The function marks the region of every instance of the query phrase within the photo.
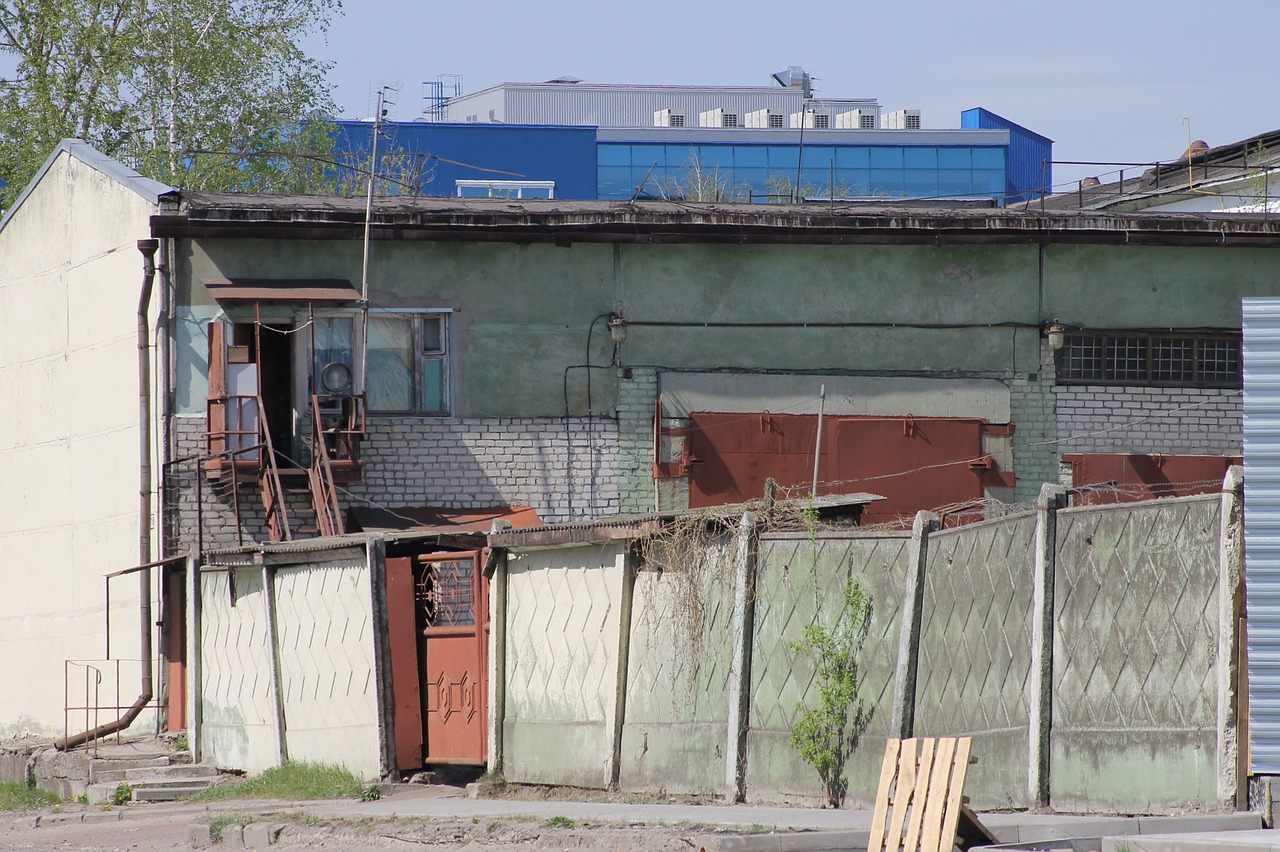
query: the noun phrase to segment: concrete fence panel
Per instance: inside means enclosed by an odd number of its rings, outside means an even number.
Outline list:
[[[697,564],[682,570],[661,570],[649,559],[634,581],[625,711],[620,750],[620,786],[629,790],[685,790],[704,793],[724,794],[729,690],[734,557],[733,536],[723,535],[708,544]]]
[[[764,799],[792,796],[816,797],[822,794],[817,773],[801,760],[790,742],[791,729],[800,715],[799,703],[817,698],[813,670],[808,661],[797,657],[789,645],[801,638],[804,626],[835,616],[834,607],[848,578],[855,578],[871,596],[872,616],[861,657],[859,698],[868,723],[846,765],[847,807],[868,807],[873,803],[885,740],[890,736],[890,720],[900,629],[900,614],[906,583],[908,533],[836,533],[825,531],[812,541],[806,533],[764,535],[761,539],[756,581],[754,629],[751,650],[750,727],[747,740],[747,798]]]
[[[509,781],[600,787],[612,782],[613,737],[618,679],[620,615],[626,555],[624,541],[607,542],[510,554],[507,566],[506,692],[503,723],[504,773]]]
[[[1032,599],[1036,517],[1031,512],[930,534],[923,592],[914,729],[915,736],[971,735],[978,762],[970,771],[965,789],[977,808],[1028,807],[1027,767],[1029,747]]]
[[[260,566],[213,569],[206,567],[200,574],[202,610],[200,646],[202,655],[201,676],[201,719],[200,738],[201,758],[221,768],[257,772],[278,765],[279,749],[271,643],[267,620],[268,596]]]
[[[1052,804],[1059,810],[1107,809],[1134,812],[1157,812],[1184,805],[1216,801],[1219,527],[1221,504],[1218,494],[1111,506],[1069,509],[1059,512],[1056,567],[1050,783]]]
[[[364,779],[379,777],[379,720],[369,575],[362,549],[349,559],[301,566],[280,566],[273,570],[282,708],[285,728],[285,749],[288,759],[340,764]]]

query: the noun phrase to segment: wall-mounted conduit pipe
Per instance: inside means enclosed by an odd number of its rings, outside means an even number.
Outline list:
[[[66,750],[128,728],[154,697],[152,630],[151,581],[151,541],[151,406],[149,308],[156,270],[155,256],[160,244],[154,239],[138,240],[137,246],[143,257],[143,280],[137,315],[137,331],[140,433],[139,486],[139,561],[143,568],[139,572],[139,608],[142,673],[140,695],[118,719],[79,734],[69,736],[54,743],[55,750]]]

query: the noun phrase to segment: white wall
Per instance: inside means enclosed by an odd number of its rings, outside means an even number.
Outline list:
[[[16,734],[63,734],[63,662],[67,659],[101,659],[105,652],[104,574],[138,564],[138,395],[136,375],[136,316],[143,264],[135,242],[149,236],[148,218],[155,206],[115,180],[63,152],[0,232],[0,585],[0,666],[7,688],[0,689],[0,737]],[[112,656],[138,658],[137,579],[126,577],[112,582]],[[138,694],[140,670],[135,662],[122,673],[121,702],[128,706]]]

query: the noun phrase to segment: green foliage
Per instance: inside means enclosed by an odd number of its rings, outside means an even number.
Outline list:
[[[857,657],[868,631],[871,617],[871,601],[860,585],[851,578],[846,581],[840,600],[840,608],[832,625],[817,623],[805,626],[800,640],[788,643],[793,653],[808,660],[814,671],[817,702],[807,705],[802,702],[796,707],[800,715],[792,730],[790,740],[802,759],[817,771],[829,804],[837,808],[844,793],[843,767],[870,718],[858,698],[859,672]]]
[[[381,791],[377,785],[366,785],[361,791],[359,799],[364,802],[378,801],[381,797]]]
[[[288,762],[281,766],[270,769],[253,778],[217,785],[195,797],[193,801],[209,801],[253,798],[298,800],[337,798],[361,798],[365,789],[360,780],[346,769],[334,765],[299,762]]]
[[[559,828],[573,828],[575,823],[573,819],[567,817],[562,815],[558,815],[550,818],[546,823],[548,827]]]
[[[60,797],[55,794],[17,782],[0,782],[0,811],[13,811],[32,810],[56,804],[62,801]]]
[[[189,740],[185,734],[179,734],[172,742],[172,749],[181,752],[190,750]]]
[[[0,0],[0,51],[18,64],[15,79],[0,85],[0,178],[6,182],[6,204],[19,192],[62,138],[77,138],[163,182],[189,189],[296,192],[321,191],[331,183],[326,156],[332,149],[331,125],[319,117],[334,110],[324,79],[330,65],[307,57],[298,45],[305,36],[326,32],[330,18],[341,10],[341,0]]]
[[[116,788],[110,800],[110,804],[120,806],[128,804],[133,801],[133,790],[130,784],[121,782]]]

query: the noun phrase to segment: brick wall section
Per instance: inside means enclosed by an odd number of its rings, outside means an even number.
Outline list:
[[[441,419],[373,416],[368,423],[369,434],[362,450],[365,471],[364,482],[339,487],[342,507],[374,504],[388,507],[429,505],[477,508],[507,504],[533,506],[545,522],[557,522],[619,512],[618,424],[609,418],[563,418]],[[172,467],[167,502],[170,512],[169,538],[174,549],[194,546],[196,522],[195,462]],[[230,485],[205,482],[203,502],[205,549],[237,545],[237,523]],[[257,489],[242,485],[239,496],[244,541],[263,541],[268,535]],[[204,418],[177,419],[175,458],[205,453]],[[314,518],[306,492],[288,494],[291,525],[305,536],[314,535]]]
[[[1010,397],[1011,419],[1015,427],[1012,443],[1016,481],[1014,492],[1014,501],[1034,500],[1038,497],[1041,483],[1059,481],[1058,448],[1053,442],[1058,436],[1059,424],[1055,416],[1055,363],[1053,350],[1042,339],[1041,348],[1041,365],[1033,381],[1030,374],[1021,374],[1010,380]]]
[[[654,429],[653,421],[658,391],[657,370],[650,368],[627,368],[618,370],[618,489],[621,512],[645,512],[654,510],[654,500],[652,472]]]
[[[1194,455],[1239,455],[1242,451],[1242,394],[1229,389],[1121,387],[1074,385],[1055,387],[1058,433],[1061,439],[1060,453],[1156,453]]]

